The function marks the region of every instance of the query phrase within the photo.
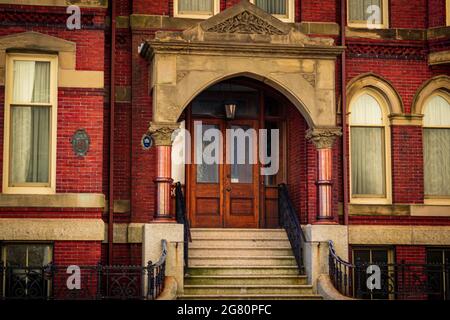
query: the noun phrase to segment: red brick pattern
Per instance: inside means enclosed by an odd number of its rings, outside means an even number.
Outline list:
[[[446,19],[445,15],[446,7],[445,9],[446,4],[446,0],[428,0],[428,27],[432,28],[433,27],[441,27],[446,25]]]
[[[338,17],[340,17],[340,6],[336,5],[340,2],[338,1],[326,1],[306,0],[302,0],[300,6],[301,21],[322,22],[339,22]]]
[[[297,109],[293,106],[289,106],[287,109],[287,120],[288,118],[287,129],[288,142],[289,148],[287,158],[287,182],[289,190],[289,194],[296,209],[300,216],[302,223],[307,223],[308,219],[307,214],[307,199],[306,195],[308,188],[308,184],[306,167],[307,155],[307,142],[305,138],[306,131],[308,127],[306,122]]]
[[[424,193],[423,170],[422,127],[416,126],[391,126],[392,142],[392,161],[393,193],[393,203],[423,203]]]
[[[389,1],[390,19],[390,28],[412,28],[423,29],[427,27],[427,0],[417,0],[413,1],[405,0],[396,0],[392,1]]]
[[[55,241],[53,249],[53,262],[57,265],[69,265],[73,264],[82,265],[95,265],[99,263],[101,258],[101,242],[97,241]]]
[[[395,262],[399,264],[409,264],[407,270],[403,271],[401,275],[397,276],[396,283],[397,287],[400,292],[403,290],[407,291],[412,290],[416,289],[410,286],[417,285],[422,281],[426,283],[426,277],[423,272],[423,267],[419,266],[426,263],[426,248],[422,246],[395,246],[395,255],[396,257]],[[404,296],[399,297],[399,299],[406,300],[427,300],[427,295],[411,293]]]

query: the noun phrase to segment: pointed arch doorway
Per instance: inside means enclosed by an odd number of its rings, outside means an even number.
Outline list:
[[[187,206],[192,227],[257,228],[273,228],[279,226],[278,215],[278,194],[277,185],[286,181],[285,151],[286,147],[286,108],[290,102],[274,89],[258,81],[243,77],[239,77],[218,83],[208,88],[194,99],[185,111],[186,126],[192,136],[191,153],[191,164],[186,165],[186,180]],[[205,154],[210,154],[217,159],[222,159],[221,163],[208,163],[201,158]],[[227,104],[235,105],[234,115],[227,113]],[[273,168],[274,174],[267,175],[263,168]],[[220,141],[210,135],[215,132],[220,134]],[[211,151],[212,144],[218,148],[220,154]],[[266,129],[266,135],[261,137],[262,129]],[[263,155],[268,155],[264,160]]]

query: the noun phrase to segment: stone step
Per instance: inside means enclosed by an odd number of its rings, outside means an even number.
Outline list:
[[[266,276],[264,275],[277,276],[288,275],[295,276],[299,275],[299,271],[297,266],[246,266],[243,265],[239,266],[190,266],[188,270],[188,275],[193,276]]]
[[[288,239],[286,233],[283,229],[268,230],[262,229],[203,229],[199,230],[194,228],[191,232],[192,240],[194,241],[198,239],[226,239],[224,240],[233,239],[250,239],[254,240],[273,239],[286,240]]]
[[[234,248],[210,247],[206,246],[204,247],[190,247],[189,254],[190,257],[195,257],[200,256],[204,257],[213,256],[260,256],[264,255],[268,257],[277,256],[285,256],[292,255],[292,251],[291,247],[238,247]]]
[[[258,275],[254,276],[250,275],[239,276],[227,275],[229,276],[224,275],[220,276],[209,275],[207,276],[189,276],[185,278],[185,285],[240,285],[238,284],[247,285],[306,285],[308,280],[306,276],[277,275]]]
[[[189,266],[235,266],[235,267],[243,265],[248,266],[296,266],[296,259],[292,256],[276,256],[272,257],[262,256],[209,256],[205,257],[199,256],[195,256],[189,255]]]
[[[260,294],[252,295],[248,294],[224,295],[218,294],[220,295],[183,295],[177,298],[180,300],[320,300],[324,299],[319,295],[311,294],[303,294],[299,295],[293,294],[292,295],[286,294],[279,294],[275,295],[267,294]]]
[[[275,247],[273,248],[282,247],[290,247],[290,243],[289,240],[275,239],[260,239],[256,240],[248,239],[196,239],[189,243],[189,248],[206,247],[204,246],[213,247],[231,248],[252,247]]]
[[[240,285],[184,285],[184,294],[189,295],[222,295],[245,294],[271,294],[275,295],[280,294],[312,294],[312,286],[308,285]]]

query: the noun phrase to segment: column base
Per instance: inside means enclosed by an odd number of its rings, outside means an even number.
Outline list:
[[[340,224],[333,218],[335,217],[325,216],[318,216],[316,221],[311,224],[332,225],[336,225]]]
[[[172,216],[157,216],[159,215],[155,216],[152,222],[150,223],[177,223],[176,218]]]

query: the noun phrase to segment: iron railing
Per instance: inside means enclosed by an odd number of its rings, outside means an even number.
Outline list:
[[[0,299],[61,300],[77,300],[130,299],[154,299],[159,296],[164,288],[166,258],[167,254],[167,246],[166,241],[162,240],[163,249],[160,259],[153,265],[150,261],[147,266],[124,266],[120,265],[106,266],[101,264],[88,266],[62,266],[51,263],[45,266],[31,267],[26,267],[15,265],[5,265],[0,262]]]
[[[329,240],[329,275],[336,289],[343,295],[359,299],[373,299],[420,300],[450,300],[450,266],[445,264],[426,264],[406,263],[404,260],[399,263],[362,263],[352,264],[341,259],[336,253],[334,249],[333,242]],[[378,272],[380,276],[379,279],[375,279]]]
[[[346,296],[353,297],[353,277],[355,266],[352,264],[341,259],[336,253],[334,247],[333,243],[330,239],[329,244],[329,274],[330,278],[333,283],[335,288],[342,294]]]
[[[147,281],[148,287],[148,291],[147,298],[151,300],[155,299],[160,295],[164,288],[165,276],[166,261],[167,255],[167,241],[162,239],[162,253],[159,260],[156,263],[152,264],[150,260],[147,267],[148,273],[148,277]]]
[[[306,240],[305,236],[301,227],[297,213],[293,205],[288,193],[287,187],[284,183],[279,185],[278,206],[280,224],[286,231],[298,266],[300,274],[304,274],[304,259],[303,250]]]
[[[186,211],[185,196],[184,198],[182,187],[180,182],[175,183],[176,208],[176,218],[178,223],[183,224],[184,228],[184,271],[186,275],[188,269],[189,263],[188,264],[189,258],[189,242],[192,242],[189,221],[186,215]]]

